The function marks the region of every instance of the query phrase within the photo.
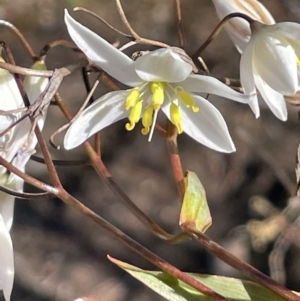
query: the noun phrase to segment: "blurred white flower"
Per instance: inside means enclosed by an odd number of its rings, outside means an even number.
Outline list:
[[[24,107],[23,100],[20,93],[15,80],[12,74],[6,70],[0,68],[0,91],[1,97],[0,106],[0,110],[5,111],[17,110]],[[10,129],[7,133],[0,137],[0,155],[5,159],[10,162],[24,142],[25,141],[26,129],[20,125],[16,125],[16,126]],[[9,128],[12,123],[16,121],[22,116],[21,112],[14,113],[0,114],[0,132],[2,132]],[[7,170],[2,166],[0,166],[0,174],[2,174]],[[0,61],[4,62],[4,61],[0,56]]]
[[[111,92],[99,98],[76,119],[67,131],[64,141],[64,145],[67,150],[73,148],[84,142],[87,138],[109,125],[128,116],[129,121],[126,125],[126,130],[132,130],[141,117],[143,126],[142,133],[149,134],[149,141],[151,139],[158,112],[160,108],[176,127],[179,134],[185,132],[197,141],[215,150],[225,152],[233,152],[235,148],[230,136],[225,122],[219,111],[203,97],[190,93],[210,93],[226,97],[247,104],[252,98],[236,92],[212,77],[191,74],[192,67],[181,59],[179,55],[175,53],[170,49],[159,49],[140,57],[134,61],[100,37],[73,19],[66,10],[65,19],[70,35],[79,48],[86,54],[88,58],[113,77],[124,84],[134,88],[128,90]]]
[[[212,0],[219,18],[221,20],[229,14],[237,12],[245,14],[252,18],[252,19],[268,25],[274,24],[275,21],[270,13],[259,1],[255,0]],[[249,23],[245,20],[241,18],[236,17],[231,19],[226,23],[225,27],[231,39],[240,53],[243,51],[250,38],[251,34]]]
[[[4,293],[5,300],[9,301],[12,289],[14,276],[14,272],[13,251],[11,238],[9,232],[13,222],[14,196],[0,192],[0,288]],[[26,118],[20,122],[9,130],[6,134],[0,137],[0,155],[19,169],[23,171],[27,162],[34,151],[37,141],[34,133],[30,134],[32,128],[30,119]],[[0,91],[1,95],[0,108],[3,111],[10,111],[24,108],[24,103],[14,78],[7,70],[0,69]],[[26,76],[24,80],[24,86],[30,102],[32,104],[45,89],[49,79],[31,76]],[[20,178],[12,173],[9,176],[5,167],[0,166],[0,185],[22,193],[24,181]],[[12,113],[10,112],[6,114],[0,112],[0,132],[4,131],[17,120],[20,119],[25,112],[17,111]],[[37,62],[31,67],[34,69],[45,69],[45,64],[42,62]],[[38,116],[38,124],[41,130],[44,123],[45,116]],[[5,60],[0,57],[1,62]]]
[[[289,96],[295,94],[299,89],[299,85],[300,29],[300,25],[295,23],[289,22],[278,23],[273,25],[266,25],[255,21],[251,24],[252,34],[251,38],[241,56],[240,69],[241,82],[246,94],[253,94],[258,89],[261,95],[276,117],[284,121],[287,119],[287,112],[285,100],[283,95]],[[257,118],[260,115],[257,97],[249,104]]]

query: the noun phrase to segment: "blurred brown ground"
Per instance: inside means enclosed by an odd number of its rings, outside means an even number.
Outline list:
[[[297,147],[300,140],[297,107],[289,106],[289,120],[284,123],[277,120],[265,106],[261,105],[261,116],[257,121],[248,107],[210,95],[210,99],[224,115],[238,152],[228,155],[220,154],[196,143],[184,134],[179,137],[179,150],[185,170],[192,170],[197,173],[206,190],[213,219],[213,224],[207,234],[232,252],[268,274],[268,253],[272,248],[272,244],[267,245],[265,251],[258,253],[253,250],[249,235],[243,226],[253,217],[248,208],[248,202],[251,197],[258,195],[265,197],[281,210],[285,207],[290,193],[278,177],[274,168],[284,174],[296,192],[295,168]],[[106,300],[122,301],[129,300],[161,300],[160,297],[121,271],[107,260],[106,254],[146,269],[155,268],[95,225],[58,200],[31,202],[17,200],[12,235],[15,252],[16,274],[12,300],[27,301],[62,301],[90,295]],[[116,181],[140,208],[164,228],[173,233],[179,231],[178,222],[180,204],[165,141],[156,133],[151,144],[140,134],[139,127],[133,132],[126,132],[123,121],[103,130],[102,139],[103,159]],[[184,271],[239,276],[239,274],[221,263],[192,242],[175,245],[170,245],[158,239],[125,208],[90,167],[58,167],[61,178],[67,190],[84,203],[154,252]],[[48,42],[55,39],[69,39],[63,20],[63,9],[81,5],[95,12],[119,29],[124,29],[115,8],[114,1],[94,0],[87,1],[23,0],[7,1],[1,0],[0,5],[0,18],[10,21],[21,30],[37,52]],[[144,0],[123,0],[124,8],[133,28],[142,36],[163,41],[178,46],[172,1]],[[218,21],[210,0],[184,0],[181,4],[187,44],[187,53],[192,54],[210,33]],[[239,55],[224,32],[202,54],[212,74],[219,76],[238,77]],[[65,79],[59,91],[74,113],[85,97],[84,89],[79,72]],[[300,5],[298,0],[281,1],[277,0],[262,1],[278,21],[289,20],[299,22]],[[299,249],[292,247],[286,260],[287,287],[300,291]],[[20,66],[30,66],[30,59],[12,32],[1,26],[1,38],[11,46],[17,62]],[[75,12],[74,16],[111,42],[117,41],[120,37],[95,19],[81,12]],[[72,53],[64,48],[57,48],[50,51],[47,63],[49,69],[68,64],[76,59]],[[65,121],[58,109],[50,107],[45,132],[46,138]],[[83,150],[79,148],[73,151],[53,150],[53,157],[57,159],[85,158]],[[45,167],[32,161],[28,166],[29,173],[47,180]],[[97,96],[107,91],[104,86],[97,90]],[[31,191],[32,187],[26,186],[26,190]],[[251,144],[244,137],[250,137]],[[120,44],[126,41],[121,37]]]

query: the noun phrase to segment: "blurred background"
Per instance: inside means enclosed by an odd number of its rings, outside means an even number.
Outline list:
[[[268,259],[274,247],[274,241],[283,230],[285,222],[279,214],[283,209],[292,224],[300,212],[297,199],[290,199],[297,191],[295,170],[297,149],[300,141],[300,132],[297,107],[288,105],[289,117],[287,123],[277,120],[263,102],[261,106],[261,116],[257,121],[249,107],[210,95],[209,99],[223,114],[237,148],[236,152],[230,155],[218,153],[197,143],[183,133],[179,138],[179,149],[184,169],[196,172],[205,188],[213,220],[212,226],[206,233],[233,254],[250,263],[265,273],[270,274]],[[16,274],[12,300],[27,301],[64,301],[86,296],[94,296],[97,300],[134,301],[162,300],[159,296],[126,274],[107,260],[107,254],[126,262],[147,269],[156,269],[93,223],[57,199],[45,201],[28,201],[20,200],[16,201],[14,224],[11,232],[14,245]],[[156,132],[151,143],[140,132],[140,125],[134,132],[126,132],[124,120],[105,129],[101,135],[102,157],[117,183],[132,199],[137,205],[167,231],[174,233],[179,231],[178,221],[180,209],[180,201],[173,175],[166,141]],[[172,245],[158,239],[129,212],[90,167],[58,167],[64,187],[81,201],[145,246],[183,271],[241,277],[239,273],[221,262],[193,242]],[[56,39],[69,39],[63,20],[63,9],[67,8],[76,19],[88,26],[110,42],[124,44],[126,40],[94,18],[82,12],[72,12],[73,7],[82,6],[93,11],[117,28],[126,31],[111,0],[68,1],[60,0],[1,0],[0,5],[0,18],[11,22],[20,29],[37,53],[49,42]],[[172,0],[123,0],[124,9],[132,26],[141,36],[162,41],[178,47],[178,42],[173,4]],[[182,0],[182,14],[185,32],[187,53],[192,54],[202,43],[218,23],[212,2],[208,0]],[[203,58],[213,75],[238,78],[240,57],[224,31],[203,53]],[[299,253],[300,237],[294,234],[291,246],[287,243],[276,251],[271,263],[282,280],[286,275],[286,285],[291,289],[300,291],[300,258]],[[74,114],[86,96],[79,70],[66,78],[60,88],[59,92]],[[277,0],[262,0],[277,21],[299,21],[300,4],[298,0],[281,1]],[[1,39],[10,45],[18,65],[29,67],[33,63],[12,31],[1,26]],[[49,51],[46,61],[49,69],[63,66],[75,61],[76,57],[69,49],[58,47]],[[66,122],[58,108],[50,106],[44,132],[47,139],[58,127]],[[55,159],[86,159],[82,146],[72,151],[50,149]],[[47,171],[41,163],[29,162],[27,172],[48,182]],[[103,85],[97,89],[96,98],[109,90]],[[147,49],[143,45],[129,50]],[[165,125],[164,117],[160,116],[159,123]],[[27,185],[25,191],[37,191]],[[61,145],[63,135],[56,140]]]

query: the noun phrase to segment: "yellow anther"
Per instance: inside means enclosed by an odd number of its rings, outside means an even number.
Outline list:
[[[297,66],[300,66],[300,60],[296,55],[297,61]]]
[[[152,97],[152,101],[154,109],[157,110],[161,108],[159,107],[163,104],[164,100],[164,83],[160,82],[152,82],[151,85]]]
[[[153,106],[149,106],[145,111],[142,118],[142,123],[144,127],[141,131],[143,135],[147,135],[149,133],[151,125],[152,125],[153,119],[153,110],[154,112]]]
[[[136,89],[132,89],[129,93],[126,99],[125,108],[127,110],[132,107],[133,107],[137,104],[140,99],[140,94],[139,90],[135,88]]]
[[[189,93],[181,87],[176,87],[175,91],[182,100],[187,107],[192,109],[193,112],[197,112],[199,111],[199,107],[195,106],[195,103],[193,98],[190,93]]]
[[[129,123],[126,123],[125,127],[127,131],[130,131],[134,129],[135,125],[135,123],[130,121]]]
[[[142,106],[142,101],[140,101],[136,103],[131,110],[128,118],[130,122],[125,125],[125,128],[129,131],[131,131],[135,126],[135,125],[139,120],[141,116]]]
[[[174,103],[172,103],[170,107],[170,118],[172,123],[176,126],[178,134],[181,134],[183,131],[182,122],[182,118],[180,110],[178,106]]]

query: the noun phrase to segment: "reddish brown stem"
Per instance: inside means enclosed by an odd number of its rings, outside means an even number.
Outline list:
[[[63,189],[61,187],[57,196],[61,198],[64,202],[71,206],[106,230],[117,239],[122,242],[128,247],[156,266],[163,271],[171,275],[187,284],[206,295],[212,298],[217,301],[227,301],[229,300],[220,295],[209,288],[188,275],[184,273],[161,258],[144,247],[143,246],[109,223],[69,194]]]
[[[291,291],[269,277],[253,267],[247,263],[239,259],[227,251],[204,234],[203,233],[195,232],[189,229],[183,229],[186,230],[190,237],[196,241],[204,248],[209,252],[215,255],[223,261],[230,265],[232,267],[240,271],[244,275],[250,279],[269,289],[286,300],[293,301],[300,301],[300,296],[296,295]]]
[[[167,142],[171,159],[171,164],[172,164],[174,176],[176,181],[179,193],[181,197],[182,201],[184,196],[185,191],[184,180],[184,175],[183,171],[180,157],[178,152],[177,139],[177,132],[175,127],[172,123],[168,121]]]

